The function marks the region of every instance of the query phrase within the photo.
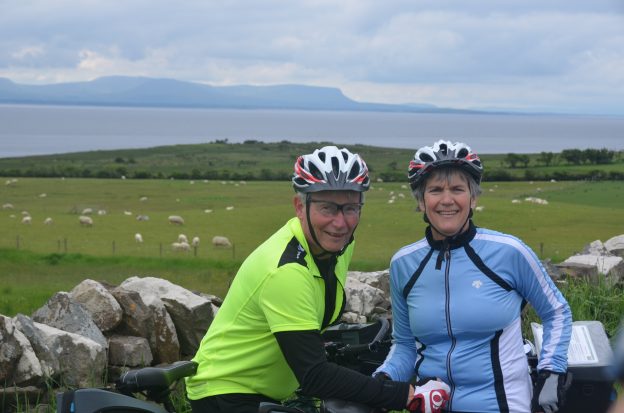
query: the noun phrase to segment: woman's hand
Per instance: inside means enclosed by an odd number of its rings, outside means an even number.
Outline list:
[[[435,378],[428,378],[419,381],[414,389],[410,388],[410,398],[408,401],[407,408],[410,412],[427,413],[439,413],[449,399],[450,388],[447,384],[440,380]]]

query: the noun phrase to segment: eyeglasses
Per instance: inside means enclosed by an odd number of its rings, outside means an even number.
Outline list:
[[[354,203],[338,204],[330,201],[314,200],[309,200],[310,203],[314,203],[318,205],[317,209],[320,214],[327,217],[333,217],[337,215],[339,211],[342,211],[343,215],[350,218],[354,217],[359,216],[364,203]]]

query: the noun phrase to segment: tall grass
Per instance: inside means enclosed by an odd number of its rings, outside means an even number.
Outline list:
[[[596,320],[602,323],[609,337],[614,337],[624,314],[624,288],[621,284],[617,285],[604,281],[600,282],[596,284],[584,279],[580,278],[578,279],[569,279],[557,284],[559,289],[568,302],[571,308],[574,321],[589,321]],[[523,333],[525,337],[531,337],[530,322],[541,322],[533,309],[529,307],[523,318]]]

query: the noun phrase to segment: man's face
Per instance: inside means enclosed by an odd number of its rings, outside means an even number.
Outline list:
[[[330,252],[340,252],[351,238],[352,234],[359,222],[361,206],[360,202],[361,194],[355,191],[322,191],[309,194],[309,209],[310,223],[318,241],[321,245],[322,249],[317,245],[312,236],[306,215],[306,204],[296,195],[294,201],[297,216],[301,222],[305,236],[313,254],[317,255],[323,253],[323,249]]]

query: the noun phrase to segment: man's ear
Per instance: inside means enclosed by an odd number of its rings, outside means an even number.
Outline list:
[[[304,219],[305,217],[305,205],[303,201],[301,199],[299,195],[295,195],[293,198],[293,205],[295,209],[296,216],[300,219]]]

